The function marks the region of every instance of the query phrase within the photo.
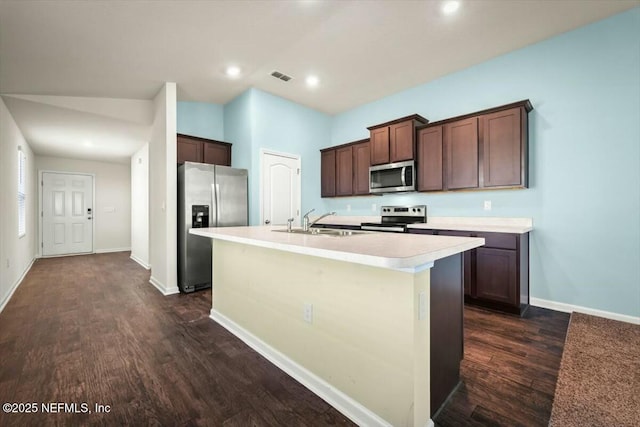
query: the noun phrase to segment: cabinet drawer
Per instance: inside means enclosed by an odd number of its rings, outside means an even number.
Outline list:
[[[485,243],[484,247],[488,247],[502,249],[510,249],[514,250],[517,249],[517,235],[513,234],[501,233],[479,232],[475,233],[477,237],[485,239]]]

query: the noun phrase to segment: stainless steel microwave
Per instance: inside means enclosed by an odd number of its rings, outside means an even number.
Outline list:
[[[369,167],[369,187],[370,193],[383,193],[402,192],[415,191],[415,164],[413,160],[401,162],[374,166]]]

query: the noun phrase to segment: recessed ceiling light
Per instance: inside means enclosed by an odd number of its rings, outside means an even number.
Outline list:
[[[456,0],[448,0],[450,1],[445,1],[442,6],[442,11],[445,15],[449,15],[454,13],[458,10],[460,6],[460,2]]]
[[[85,147],[89,147],[93,146],[93,144],[91,140],[85,140],[84,139],[83,144]]]
[[[233,78],[237,77],[239,76],[241,71],[239,67],[235,66],[228,66],[225,72],[227,76]]]
[[[306,84],[310,87],[314,87],[318,86],[319,82],[319,80],[317,76],[313,75],[309,75],[306,79]]]

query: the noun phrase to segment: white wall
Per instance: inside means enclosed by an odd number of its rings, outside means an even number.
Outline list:
[[[137,152],[131,158],[131,258],[149,270],[149,160],[149,144],[147,143]]]
[[[37,203],[36,172],[33,152],[25,140],[15,121],[0,97],[0,311],[4,308],[9,299],[30,267],[36,256],[36,210]],[[17,183],[18,175],[17,158],[19,145],[26,156],[26,234],[19,238],[18,233]]]
[[[95,234],[94,239],[95,243],[94,252],[126,251],[131,249],[131,172],[129,164],[112,163],[52,157],[36,156],[36,167],[38,171],[53,171],[87,173],[95,174],[94,217]]]
[[[166,295],[180,292],[177,286],[177,155],[176,149],[177,113],[176,83],[166,83],[154,99],[155,109],[155,115],[149,147],[149,257],[151,268],[151,275],[150,282],[161,292]]]

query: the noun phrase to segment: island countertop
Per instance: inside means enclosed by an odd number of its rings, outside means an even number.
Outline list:
[[[196,228],[190,230],[190,234],[211,238],[301,254],[384,268],[411,272],[430,267],[437,260],[484,245],[484,239],[476,238],[441,236],[429,236],[408,234],[373,232],[341,237],[279,232],[273,230],[286,228],[281,226],[250,226],[248,227]]]

